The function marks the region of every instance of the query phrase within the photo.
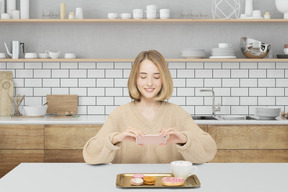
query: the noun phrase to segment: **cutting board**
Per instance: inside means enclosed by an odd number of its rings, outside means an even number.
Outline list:
[[[0,116],[10,115],[11,104],[9,96],[13,97],[14,85],[12,79],[12,72],[10,71],[0,71]]]
[[[48,107],[47,112],[48,114],[52,113],[61,114],[65,114],[65,112],[69,112],[75,114],[77,114],[78,110],[78,96],[76,95],[48,95],[45,97],[47,97]]]

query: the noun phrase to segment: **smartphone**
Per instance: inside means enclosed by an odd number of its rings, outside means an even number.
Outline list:
[[[136,144],[166,144],[167,138],[167,136],[156,134],[146,134],[139,138],[136,138]]]

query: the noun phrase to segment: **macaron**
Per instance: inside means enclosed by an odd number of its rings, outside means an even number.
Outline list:
[[[146,176],[142,179],[144,180],[144,184],[147,185],[154,185],[156,180],[155,177],[150,176]]]
[[[144,174],[135,174],[134,173],[133,178],[142,178],[143,179],[144,178]]]
[[[141,178],[133,178],[130,180],[130,184],[134,186],[138,186],[143,185],[143,179]]]

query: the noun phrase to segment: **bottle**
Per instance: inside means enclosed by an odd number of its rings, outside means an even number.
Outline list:
[[[60,19],[66,19],[66,4],[65,3],[61,3],[60,6]]]
[[[269,12],[265,12],[264,17],[264,19],[270,19],[271,17]]]
[[[74,12],[69,12],[68,20],[69,19],[75,19],[75,15]]]

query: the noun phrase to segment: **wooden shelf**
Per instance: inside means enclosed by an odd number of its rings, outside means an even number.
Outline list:
[[[135,59],[131,59],[105,58],[97,58],[93,59],[0,59],[0,62],[133,62],[134,60]],[[190,59],[174,58],[170,58],[165,60],[168,62],[252,62],[288,62],[288,59],[276,59],[278,58],[272,59],[248,59],[244,58],[230,59],[207,59],[209,58],[201,59]]]
[[[0,19],[0,23],[88,23],[140,23],[256,23],[283,23],[288,22],[288,19],[70,19],[24,19],[26,20],[16,19],[14,20],[10,19],[8,20]]]

